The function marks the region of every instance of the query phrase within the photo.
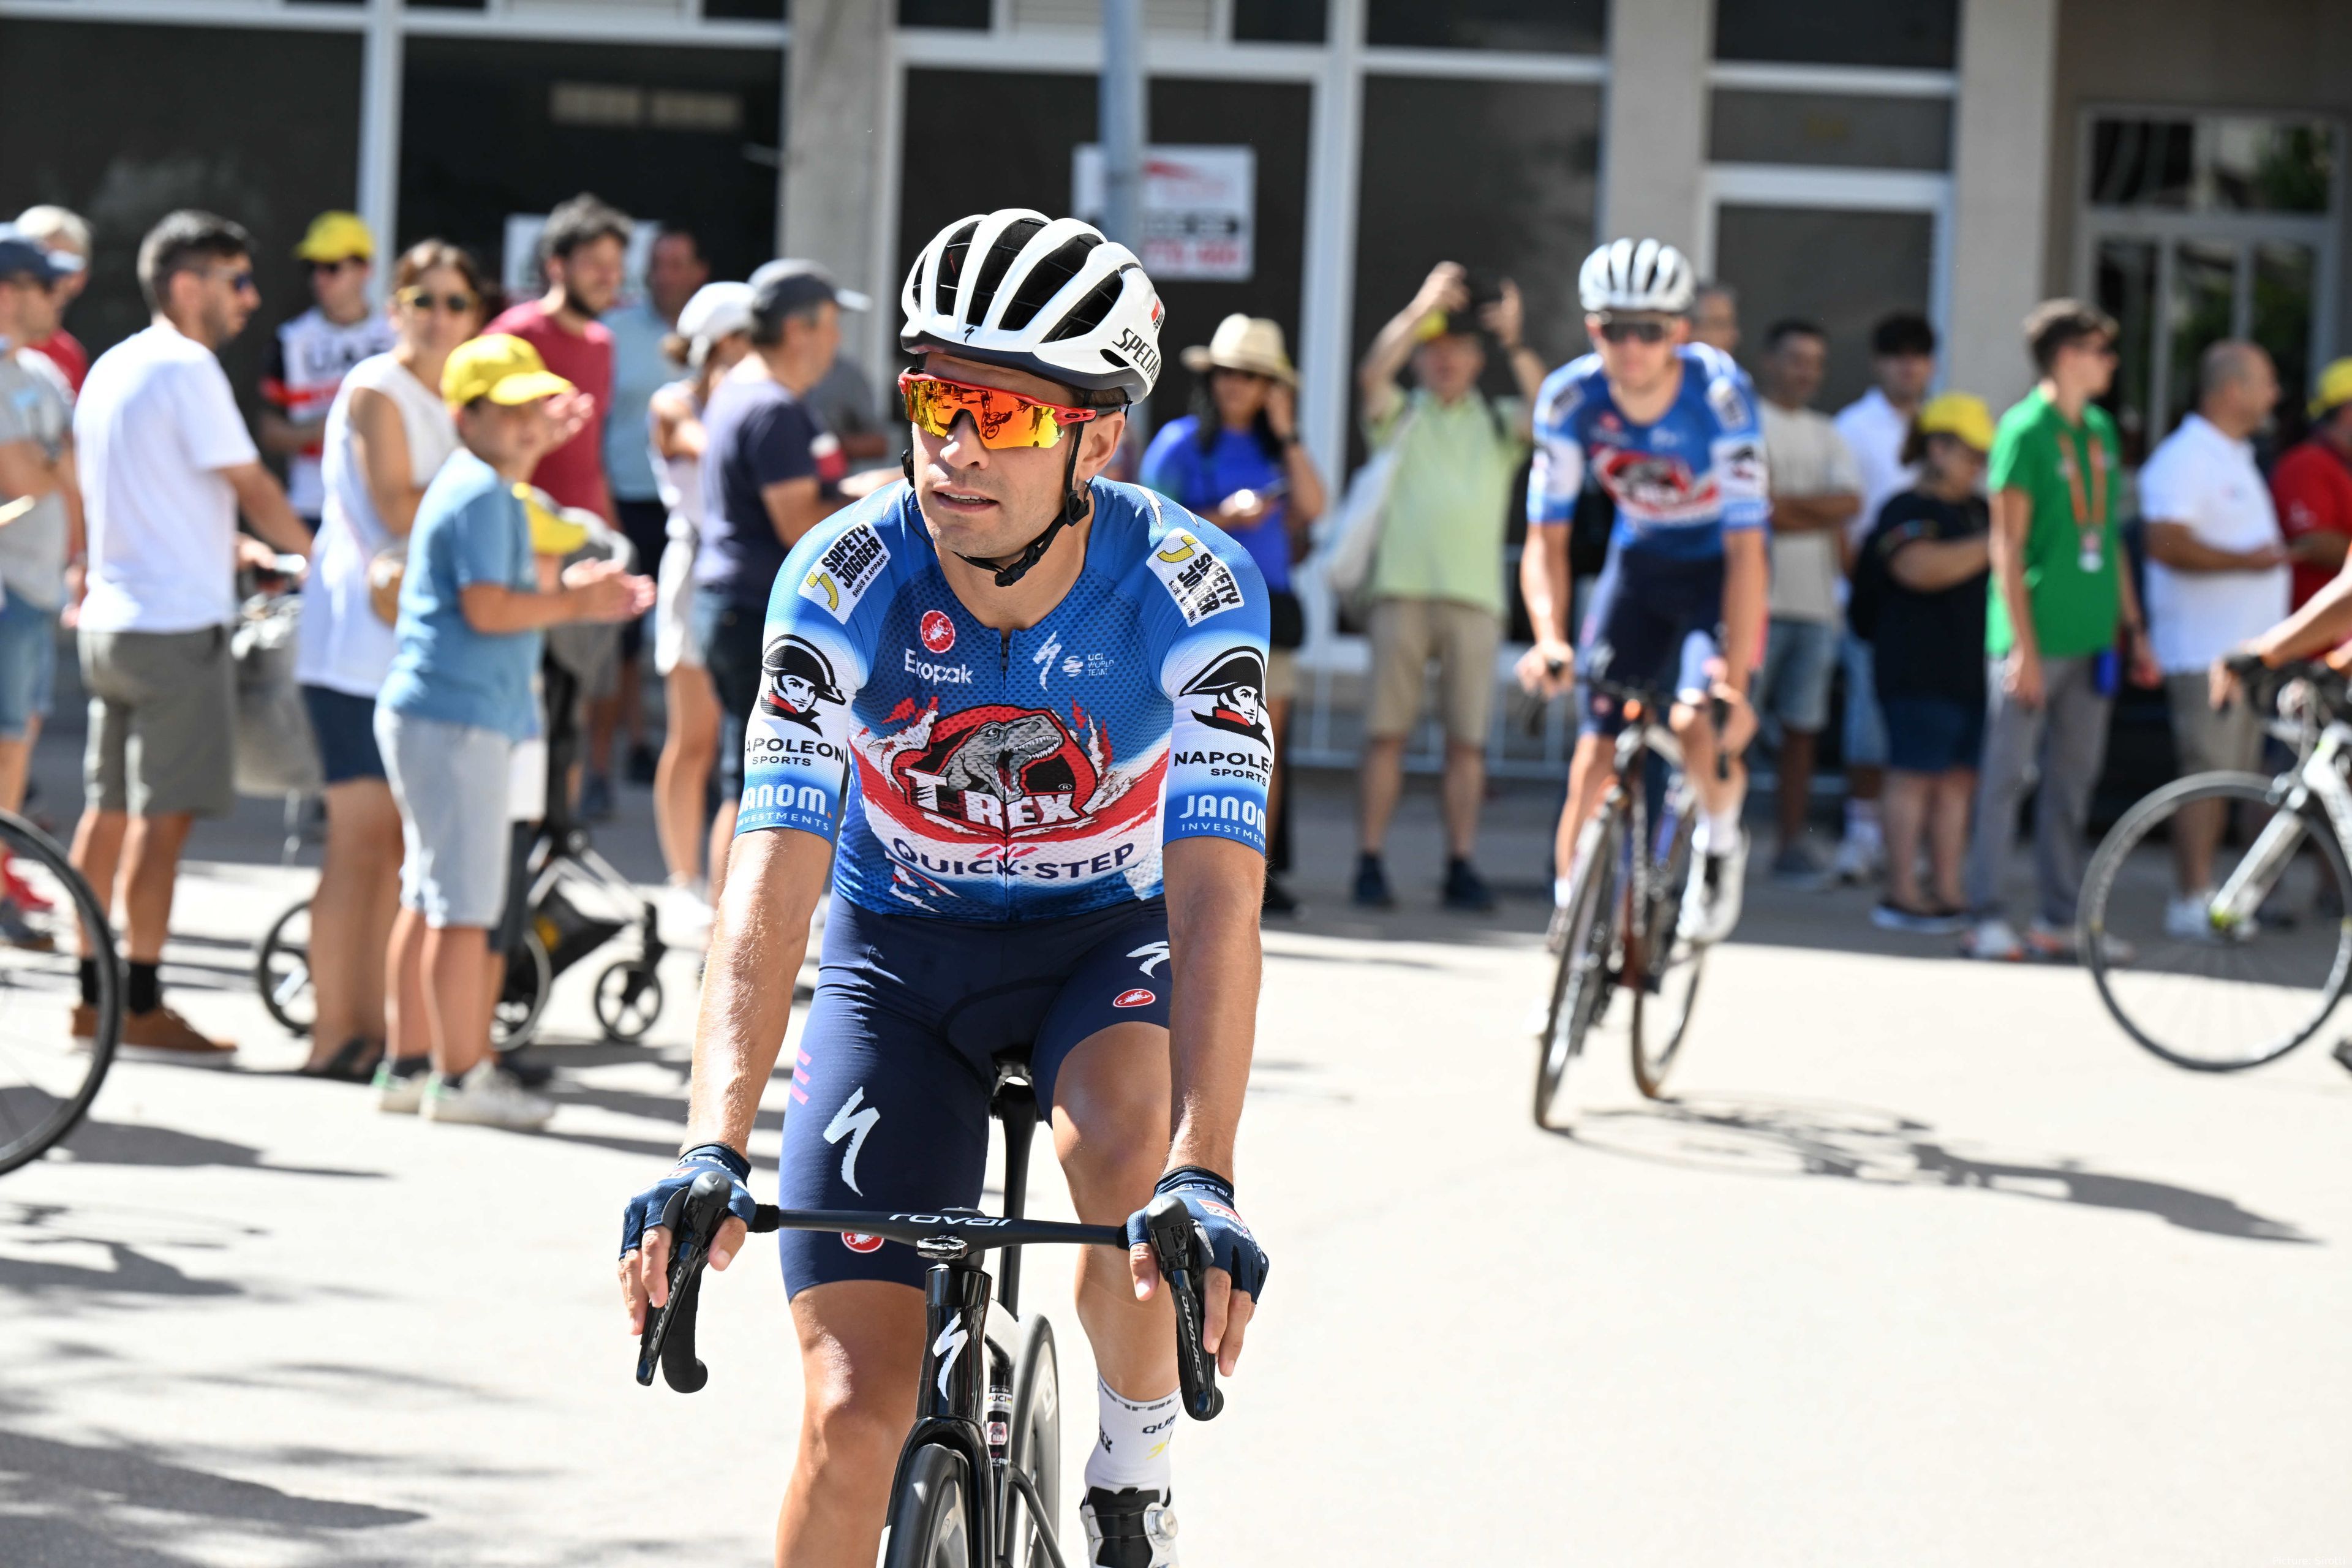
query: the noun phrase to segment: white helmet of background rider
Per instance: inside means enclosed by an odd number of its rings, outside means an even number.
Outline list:
[[[1597,247],[1584,261],[1579,276],[1580,305],[1587,313],[1641,312],[1681,314],[1692,308],[1696,289],[1693,268],[1676,247],[1653,239],[1619,238]]]
[[[1132,252],[1083,221],[1007,207],[950,223],[925,246],[904,283],[900,347],[910,353],[931,350],[1031,373],[1090,393],[1118,393],[1129,405],[1143,400],[1155,385],[1162,363],[1158,337],[1162,310],[1155,288]]]

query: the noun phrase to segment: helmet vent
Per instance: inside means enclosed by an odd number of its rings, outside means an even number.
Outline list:
[[[971,287],[964,319],[976,321],[985,319],[1000,283],[1025,244],[1045,226],[1033,219],[1024,219],[1010,224],[1002,231],[981,261]]]
[[[1105,279],[1076,303],[1047,338],[1050,342],[1087,336],[1099,328],[1120,296],[1125,274],[1139,268],[1126,265]]]
[[[1097,242],[1084,237],[1074,237],[1033,266],[1024,279],[1018,291],[1006,305],[999,324],[1002,330],[1013,332],[1024,331],[1033,322],[1036,315],[1080,269]]]

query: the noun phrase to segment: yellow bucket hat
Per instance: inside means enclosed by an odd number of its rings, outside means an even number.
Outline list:
[[[537,350],[522,339],[502,332],[475,337],[459,345],[447,359],[441,379],[441,392],[446,404],[456,411],[481,398],[509,406],[574,391],[572,384],[549,371]]]
[[[333,262],[353,258],[373,261],[374,246],[372,233],[363,219],[352,212],[336,210],[322,213],[313,219],[294,254],[301,261]]]
[[[1924,434],[1943,434],[1954,437],[1979,453],[1989,452],[1994,438],[1994,424],[1986,402],[1971,394],[1948,391],[1926,402],[1916,417],[1918,429]]]
[[[2326,366],[2319,378],[2316,395],[2310,404],[2309,412],[2314,418],[2322,417],[2333,409],[2352,402],[2352,358],[2340,358]]]

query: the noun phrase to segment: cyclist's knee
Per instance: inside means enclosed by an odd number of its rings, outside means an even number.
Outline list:
[[[913,1419],[911,1394],[895,1386],[886,1393],[872,1383],[829,1373],[811,1376],[807,1384],[803,1443],[807,1458],[816,1468],[838,1468],[847,1476],[887,1475]]]

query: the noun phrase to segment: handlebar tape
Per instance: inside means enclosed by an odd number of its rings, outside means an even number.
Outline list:
[[[1200,1239],[1183,1203],[1171,1194],[1157,1194],[1145,1212],[1146,1225],[1160,1272],[1170,1290],[1177,1316],[1177,1348],[1183,1405],[1195,1420],[1213,1420],[1223,1409],[1223,1398],[1216,1385],[1217,1363],[1202,1344],[1205,1313],[1200,1288],[1204,1273],[1200,1265]]]

